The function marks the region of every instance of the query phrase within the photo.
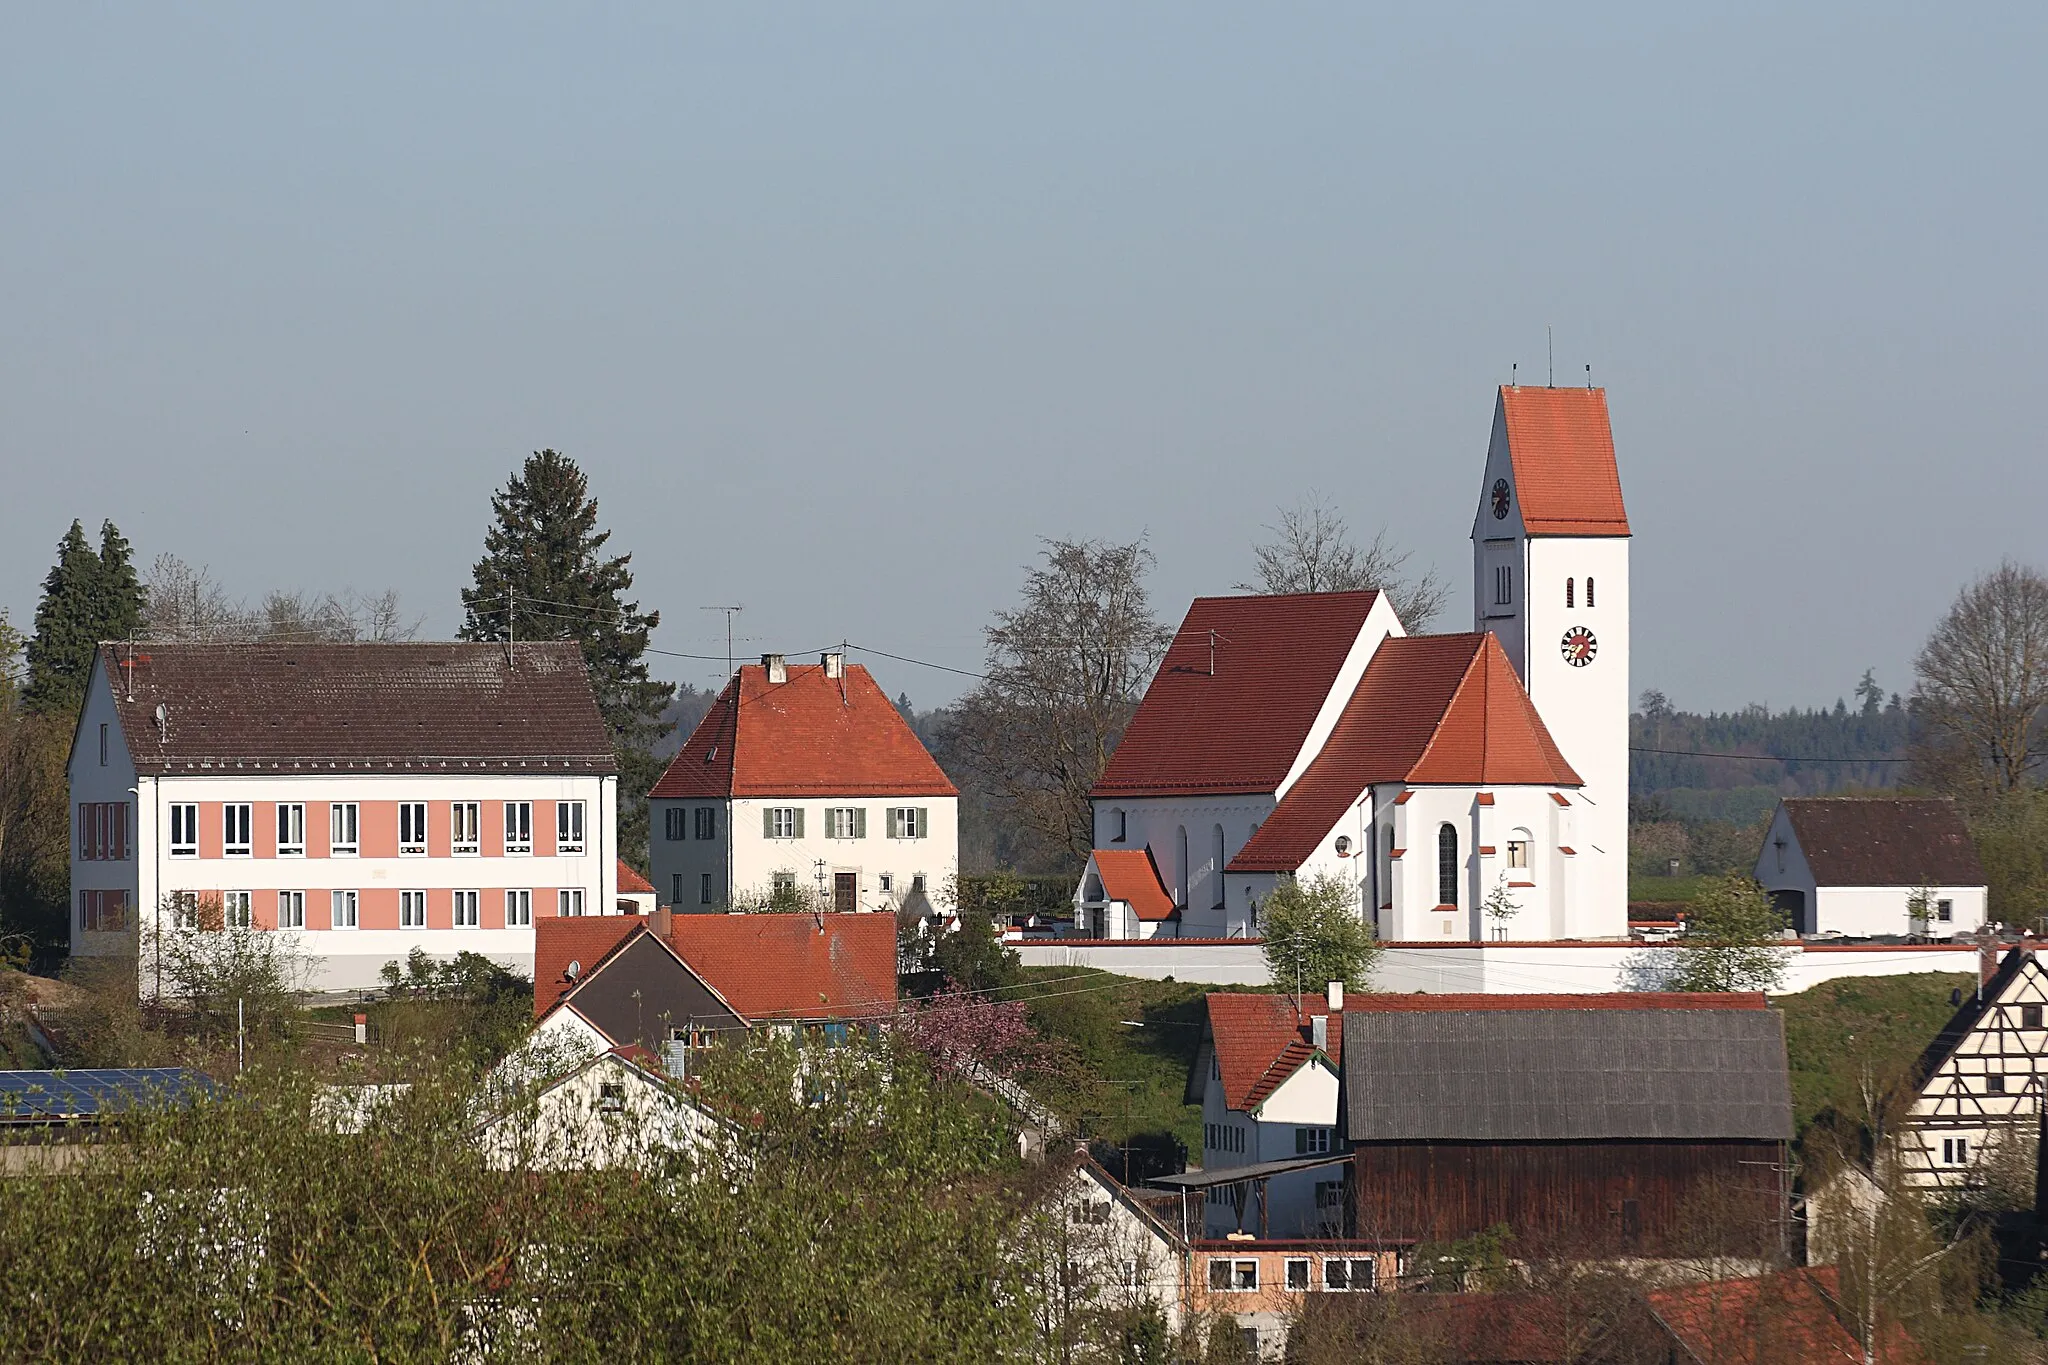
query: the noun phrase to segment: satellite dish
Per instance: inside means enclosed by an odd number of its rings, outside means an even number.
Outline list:
[[[168,712],[165,703],[160,702],[155,706],[154,717],[160,736],[160,741],[167,740]]]
[[[565,970],[564,974],[567,979],[573,981],[579,977],[583,970],[579,960],[572,960]]]

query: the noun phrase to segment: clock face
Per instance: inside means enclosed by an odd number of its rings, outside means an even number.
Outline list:
[[[1584,627],[1574,627],[1565,633],[1561,642],[1561,653],[1564,660],[1573,667],[1584,667],[1593,661],[1597,652],[1597,641],[1592,631]]]
[[[1496,519],[1505,519],[1509,509],[1510,491],[1507,481],[1503,478],[1495,480],[1491,492],[1492,512]]]

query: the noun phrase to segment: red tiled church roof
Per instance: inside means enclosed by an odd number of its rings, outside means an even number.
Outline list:
[[[1228,866],[1230,872],[1295,871],[1368,786],[1391,782],[1464,786],[1499,785],[1579,786],[1581,781],[1560,753],[1493,633],[1388,638],[1380,645],[1321,752]]]
[[[1209,1031],[1227,1107],[1244,1112],[1262,1102],[1314,1055],[1309,1020],[1315,1014],[1331,1014],[1325,1055],[1340,1069],[1342,1064],[1342,1015],[1347,1012],[1437,1012],[1553,1009],[1558,1010],[1761,1010],[1769,1007],[1762,993],[1615,992],[1595,994],[1430,994],[1348,993],[1342,1010],[1330,1011],[1320,991],[1302,995],[1298,1017],[1294,995],[1216,992],[1206,996]]]
[[[887,1012],[896,1000],[896,945],[894,916],[870,914],[763,914],[683,914],[670,917],[667,943],[700,978],[749,1022],[869,1016]],[[644,916],[537,917],[535,928],[535,1017],[545,1015],[573,985],[565,970],[572,961],[580,964],[582,978],[622,945],[635,930],[659,922]]]
[[[1524,530],[1531,535],[1626,536],[1630,534],[1615,455],[1605,389],[1502,386],[1499,392],[1513,474],[1514,494],[1519,503]]]
[[[715,701],[650,793],[655,798],[833,795],[955,797],[957,791],[865,668],[848,664],[840,678],[829,677],[823,665],[790,665],[785,683],[770,683],[765,667],[746,664]],[[739,696],[735,726],[734,692]]]
[[[1091,794],[1095,797],[1274,792],[1287,775],[1379,595],[1374,591],[1197,598],[1191,605],[1137,711]]]
[[[1164,887],[1149,849],[1097,849],[1092,854],[1103,886],[1105,899],[1127,902],[1140,921],[1153,922],[1170,920],[1178,911]]]

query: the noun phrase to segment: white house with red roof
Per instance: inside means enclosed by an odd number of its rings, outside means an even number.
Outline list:
[[[1202,1032],[1183,1099],[1202,1108],[1204,1137],[1200,1168],[1207,1175],[1248,1167],[1246,1181],[1210,1185],[1205,1199],[1204,1236],[1215,1237],[1260,1226],[1259,1199],[1265,1199],[1263,1236],[1314,1239],[1343,1235],[1343,1166],[1319,1162],[1345,1156],[1338,1135],[1345,1013],[1531,1010],[1766,1009],[1762,993],[1447,994],[1351,994],[1333,982],[1325,994],[1210,993]],[[1292,1163],[1295,1169],[1269,1170],[1273,1163]]]
[[[656,893],[678,912],[716,911],[791,890],[821,909],[894,912],[912,893],[935,894],[958,872],[957,791],[866,669],[831,651],[815,665],[788,665],[781,655],[764,655],[761,663],[740,668],[650,792],[651,862]]]
[[[1075,892],[1078,931],[1108,937],[1256,937],[1259,905],[1281,878],[1333,874],[1354,889],[1360,914],[1388,940],[1624,938],[1626,925],[1627,679],[1627,529],[1602,390],[1501,389],[1474,536],[1477,618],[1473,633],[1411,637],[1378,592],[1197,598],[1092,795],[1096,851]]]

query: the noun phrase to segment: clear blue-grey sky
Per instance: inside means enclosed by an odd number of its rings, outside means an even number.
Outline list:
[[[1558,381],[1608,385],[1634,529],[1635,681],[1694,707],[1833,702],[1867,665],[1902,689],[1919,639],[1962,582],[2007,555],[2041,563],[2048,180],[2042,173],[2048,7],[1535,6],[881,5],[11,6],[0,54],[0,603],[25,627],[64,526],[112,516],[147,559],[169,549],[252,597],[269,587],[399,589],[433,635],[452,633],[494,488],[530,449],[552,444],[582,461],[671,651],[723,654],[717,603],[744,602],[742,654],[851,641],[970,669],[1040,536],[1150,537],[1162,614],[1241,580],[1273,506],[1318,487],[1366,534],[1379,525],[1458,585],[1447,626],[1469,621],[1469,531],[1496,383],[1544,377],[1546,324],[1555,328]],[[877,659],[883,685],[931,705],[964,680]],[[671,677],[709,684],[724,665],[662,659]]]

